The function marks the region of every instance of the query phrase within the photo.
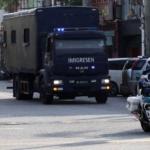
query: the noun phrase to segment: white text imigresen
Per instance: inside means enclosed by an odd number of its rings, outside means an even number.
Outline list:
[[[68,63],[87,63],[94,62],[94,58],[68,58]]]

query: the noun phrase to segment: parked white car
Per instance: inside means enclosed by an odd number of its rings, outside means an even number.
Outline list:
[[[110,82],[111,80],[111,89],[109,95],[110,96],[116,96],[120,93],[120,89],[119,89],[121,81],[122,74],[122,70],[124,65],[129,58],[110,58],[108,59],[109,65],[109,74],[111,77]]]
[[[134,59],[132,59],[126,63],[122,71],[122,81],[120,85],[120,90],[123,96],[129,96],[130,94],[132,95],[136,95],[137,93],[137,83],[136,76],[138,75],[139,77],[143,74],[146,69],[147,65],[147,62],[148,58],[146,57],[142,57],[137,59],[136,59],[132,66],[130,64],[128,67],[128,64]],[[130,65],[130,69],[129,67]]]

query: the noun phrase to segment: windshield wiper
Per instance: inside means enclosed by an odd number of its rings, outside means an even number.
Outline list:
[[[88,56],[92,54],[82,53],[75,54],[73,53],[67,53],[63,54],[57,56],[59,57],[66,56]]]
[[[96,52],[94,53],[90,54],[92,55],[97,55],[102,53],[104,52]]]
[[[89,56],[98,55],[102,52],[96,52],[94,53],[85,53],[75,54],[75,56]]]
[[[63,54],[56,55],[59,57],[66,56],[70,55],[69,56],[71,55],[72,57],[72,53],[65,53]]]
[[[73,56],[71,57],[76,56],[83,56],[81,57],[86,56],[90,56],[100,54],[100,52],[97,52],[93,53],[80,53],[76,54],[72,53],[67,53],[59,55],[58,56],[58,57],[67,56]]]
[[[74,56],[90,56],[92,54],[86,53],[77,53],[79,54],[74,54]]]

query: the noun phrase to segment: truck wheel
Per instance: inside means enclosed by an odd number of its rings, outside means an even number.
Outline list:
[[[44,79],[41,80],[40,91],[40,99],[42,100],[43,104],[52,104],[53,102],[53,95],[46,95],[46,91],[44,83]]]
[[[141,122],[141,126],[144,132],[150,132],[150,126],[147,124],[143,122]]]
[[[97,103],[99,103],[103,104],[107,102],[108,94],[109,93],[100,93],[102,94],[98,94],[95,98]]]
[[[19,78],[20,77],[16,76],[15,81],[15,88],[14,92],[15,90],[15,95],[17,100],[21,100],[23,98],[23,94],[21,93],[20,92],[20,83]]]

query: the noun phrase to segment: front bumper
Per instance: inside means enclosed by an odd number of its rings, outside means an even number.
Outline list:
[[[55,95],[64,93],[71,94],[71,93],[77,95],[85,95],[89,96],[91,95],[95,95],[95,93],[105,92],[109,92],[110,88],[110,83],[104,84],[101,83],[102,79],[110,79],[109,76],[105,76],[103,77],[53,77],[52,80],[51,85],[50,83],[47,87],[47,93],[50,93]],[[63,84],[61,85],[55,85],[53,84],[53,80],[62,80],[63,82]]]

